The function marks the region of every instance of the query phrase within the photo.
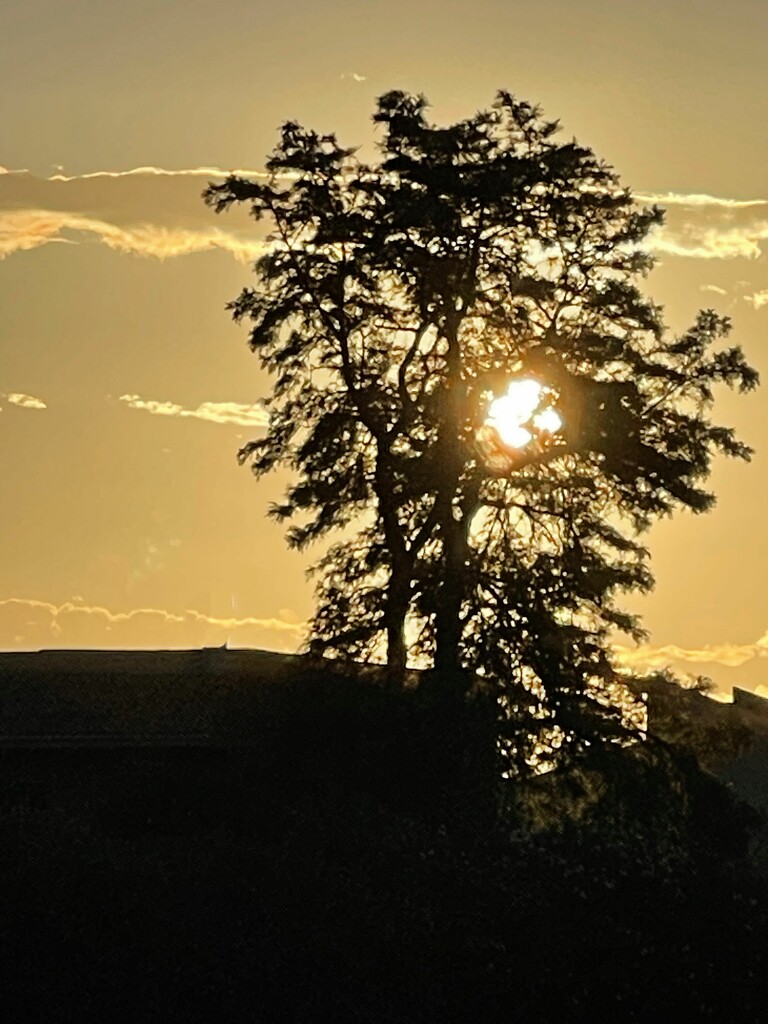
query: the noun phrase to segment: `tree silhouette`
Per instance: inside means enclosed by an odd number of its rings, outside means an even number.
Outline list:
[[[688,332],[670,337],[658,308],[636,285],[653,264],[641,244],[664,217],[659,207],[639,209],[612,169],[582,145],[555,139],[560,125],[503,91],[490,109],[443,128],[427,121],[425,98],[392,91],[379,99],[373,120],[381,129],[379,162],[363,162],[335,139],[286,122],[263,181],[233,177],[205,189],[204,200],[218,212],[245,202],[256,219],[269,219],[271,249],[255,264],[256,282],[229,305],[236,320],[250,320],[250,344],[273,379],[267,436],[248,443],[238,455],[259,476],[284,465],[296,478],[272,516],[290,522],[287,541],[296,548],[342,530],[316,567],[318,601],[310,636],[320,649],[362,659],[386,655],[389,679],[402,682],[410,658],[432,667],[441,692],[464,692],[473,678],[497,694],[508,753],[517,770],[538,759],[573,754],[596,737],[615,737],[626,726],[608,640],[615,629],[640,637],[640,624],[614,603],[619,593],[651,587],[648,553],[637,538],[654,520],[679,508],[705,512],[715,499],[704,487],[714,453],[748,459],[751,450],[710,418],[714,385],[753,389],[758,378],[738,347],[718,347],[731,325],[711,310],[700,311]],[[516,448],[487,416],[512,381],[527,381],[535,399],[518,422]]]

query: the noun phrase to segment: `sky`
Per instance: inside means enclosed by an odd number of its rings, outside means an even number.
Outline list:
[[[269,383],[224,307],[252,279],[250,265],[263,248],[263,232],[238,210],[217,217],[199,198],[204,185],[231,170],[259,173],[285,119],[330,132],[372,158],[376,136],[370,120],[376,97],[395,87],[427,95],[435,122],[450,122],[489,105],[500,87],[536,104],[610,164],[640,199],[667,206],[667,224],[650,242],[659,261],[643,288],[664,306],[671,331],[684,330],[701,307],[732,317],[733,338],[768,380],[768,147],[764,42],[768,35],[768,6],[761,0],[714,2],[514,0],[267,3],[256,0],[135,0],[131,5],[92,0],[3,0],[0,20],[0,650],[29,650],[48,647],[192,647],[222,643],[293,651],[313,605],[305,571],[313,556],[287,551],[280,528],[264,517],[288,479],[280,474],[258,483],[235,459],[241,443],[259,435]],[[752,463],[719,462],[710,480],[719,502],[707,516],[678,515],[657,525],[647,537],[657,582],[653,594],[626,602],[643,616],[650,640],[619,652],[627,663],[711,676],[723,692],[737,685],[768,694],[768,533],[763,526],[768,483],[768,390],[745,396],[717,395],[716,415],[757,450]]]

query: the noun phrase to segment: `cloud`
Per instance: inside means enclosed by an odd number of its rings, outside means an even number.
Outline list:
[[[39,398],[22,393],[17,393],[0,394],[0,398],[4,398],[9,402],[19,407],[39,410],[48,408],[46,403]]]
[[[711,259],[732,259],[736,258],[757,259],[762,253],[761,243],[768,239],[768,219],[740,225],[724,223],[717,225],[702,224],[688,221],[680,227],[670,225],[655,229],[648,237],[647,248],[654,252],[690,258]]]
[[[225,170],[214,165],[174,170],[157,167],[142,167],[116,171],[100,169],[80,174],[57,173],[45,178],[25,171],[10,171],[0,175],[0,209],[11,211],[64,211],[121,225],[145,223],[192,227],[209,225],[214,214],[201,200],[202,187],[209,181],[222,180],[232,174],[247,179],[267,178],[265,170],[243,169]],[[238,223],[253,226],[253,222],[244,211]]]
[[[35,649],[49,647],[174,648],[228,643],[232,646],[262,646],[285,651],[295,651],[304,639],[306,624],[279,617],[230,616],[218,617],[190,609],[178,613],[156,608],[137,608],[123,611],[83,604],[81,598],[59,604],[32,599],[11,598],[0,601],[0,649]]]
[[[266,251],[268,245],[262,240],[243,238],[215,227],[196,229],[175,228],[151,224],[122,227],[103,220],[65,211],[35,210],[24,209],[0,211],[0,259],[17,252],[29,250],[51,243],[76,244],[77,240],[66,236],[64,232],[93,237],[99,242],[116,251],[161,259],[194,253],[218,250],[226,252],[243,262],[254,260]]]
[[[757,310],[768,304],[768,289],[751,294],[743,297],[749,303]]]
[[[732,209],[744,209],[763,206],[768,206],[768,199],[754,199],[742,200],[725,197],[718,197],[706,194],[665,192],[667,193],[634,193],[635,199],[640,202],[664,206],[703,207]]]
[[[99,170],[77,175],[65,175],[62,171],[49,177],[45,180],[57,182],[69,182],[103,178],[112,179],[134,177],[181,177],[224,178],[231,176],[250,178],[254,177],[263,178],[268,176],[263,170],[243,169],[224,170],[220,168],[211,166],[203,166],[195,168],[169,169],[153,166],[142,166],[125,170],[115,171]],[[22,172],[6,172],[10,173],[24,173]]]
[[[727,290],[719,286],[712,284],[706,284],[699,287],[701,291],[714,293],[723,296],[727,295]]]
[[[623,667],[642,670],[663,668],[676,662],[688,664],[715,665],[731,668],[737,668],[754,659],[768,658],[768,631],[752,643],[740,645],[726,642],[719,644],[706,644],[696,648],[685,648],[675,645],[665,645],[661,646],[643,645],[634,648],[616,644],[615,650],[619,664]]]
[[[199,419],[222,424],[234,424],[253,427],[265,427],[268,423],[268,413],[261,404],[252,405],[232,402],[205,402],[193,409],[188,409],[176,403],[142,398],[137,395],[119,395],[119,401],[126,403],[130,408],[141,410],[157,415]]]
[[[203,181],[220,180],[231,174],[246,178],[264,178],[264,169],[224,169],[214,165],[173,169],[147,165],[120,170],[98,169],[78,174],[55,173],[48,177],[39,177],[23,170],[0,173],[0,257],[54,243],[74,244],[94,240],[118,252],[145,255],[160,259],[208,251],[223,251],[246,263],[265,252],[268,225],[254,223],[246,204],[237,204],[219,221],[201,199]],[[668,207],[666,224],[649,235],[648,247],[661,255],[706,259],[758,258],[768,236],[768,199],[735,199],[696,193],[661,193],[637,193],[639,202],[658,202]],[[353,71],[341,76],[357,83],[366,77]]]
[[[101,169],[79,175],[53,174],[49,179],[20,171],[0,175],[0,258],[53,243],[99,242],[119,252],[165,258],[209,251],[223,251],[246,263],[264,253],[267,225],[257,225],[244,206],[233,209],[220,219],[203,203],[201,193],[206,181],[220,180],[232,173],[249,178],[264,177],[264,171],[237,169],[230,172],[211,165],[173,170],[157,167],[143,167],[114,171]]]
[[[357,83],[363,82],[367,80],[365,76],[360,75],[354,72],[348,72],[340,75],[340,80],[351,80]]]
[[[710,259],[758,258],[762,252],[762,244],[768,237],[768,199],[736,199],[697,193],[639,193],[634,197],[641,203],[651,202],[664,206],[667,213],[664,224],[654,229],[648,237],[646,247],[654,252],[687,258]],[[708,290],[716,290],[717,286],[713,286]]]

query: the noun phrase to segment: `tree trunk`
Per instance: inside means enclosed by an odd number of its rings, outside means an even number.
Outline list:
[[[380,513],[387,545],[392,561],[391,573],[386,590],[384,613],[387,649],[387,672],[389,685],[393,687],[404,686],[407,663],[407,652],[405,636],[405,625],[410,603],[413,559],[409,554],[397,515],[397,478],[389,451],[380,447],[377,452],[376,473],[376,487]]]
[[[463,578],[466,559],[466,545],[463,522],[454,519],[452,502],[449,498],[441,524],[441,531],[443,542],[443,578],[440,586],[435,625],[436,640],[435,663],[441,686],[447,693],[467,689],[461,662],[460,650],[462,630],[461,614],[464,586]]]
[[[410,574],[405,566],[397,564],[393,567],[386,598],[385,616],[387,643],[387,671],[389,683],[394,687],[400,687],[404,685],[407,666],[407,652],[405,634],[405,625],[410,599]]]
[[[439,527],[443,545],[442,576],[439,587],[435,626],[436,639],[435,668],[441,690],[448,696],[463,692],[467,689],[460,658],[461,618],[467,543],[462,515],[457,521],[454,510],[454,500],[458,494],[464,459],[459,435],[465,391],[461,377],[461,352],[458,337],[459,318],[453,310],[446,320],[445,335],[448,346],[448,375],[443,418],[439,432],[438,447],[441,452],[441,487],[437,500],[439,504]]]

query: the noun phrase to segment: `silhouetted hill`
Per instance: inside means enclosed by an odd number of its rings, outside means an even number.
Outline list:
[[[216,650],[199,652],[48,652],[0,656],[2,874],[0,878],[0,975],[4,1020],[72,1024],[212,1024],[355,1021],[377,1024],[508,1021],[533,1016],[546,1023],[709,1019],[733,1022],[762,1020],[768,914],[764,881],[743,856],[745,819],[720,786],[689,768],[672,776],[633,767],[617,749],[603,765],[620,799],[586,804],[585,815],[553,817],[537,832],[517,817],[499,784],[487,708],[437,706],[420,687],[392,693],[376,674],[343,673],[326,664],[261,652]]]
[[[238,805],[237,817],[246,813],[243,805],[257,790],[271,800],[277,792],[313,787],[327,794],[362,786],[378,797],[413,803],[420,811],[443,804],[443,794],[450,790],[455,800],[473,800],[479,813],[491,806],[494,765],[490,718],[480,706],[467,709],[456,722],[446,710],[431,709],[431,701],[414,688],[398,694],[385,689],[379,669],[348,670],[338,664],[262,651],[215,649],[169,652],[56,651],[0,655],[0,757],[17,782],[16,791],[41,806],[59,798],[46,793],[53,778],[60,796],[62,785],[103,810],[107,792],[131,820],[142,796],[151,765],[156,777],[156,792],[164,790],[170,818],[180,818],[170,804],[188,801],[179,772],[204,776],[196,785],[208,795],[191,815],[205,828],[209,815],[218,820],[227,801]],[[226,775],[252,778],[248,793],[226,785]],[[161,828],[164,814],[158,803],[153,817]],[[480,788],[487,795],[469,797]]]
[[[282,699],[287,701],[298,688],[310,686],[317,675],[305,658],[260,651],[212,648],[186,651],[123,651],[49,650],[37,652],[0,654],[0,742],[25,737],[53,742],[78,737],[150,741],[164,737],[237,741],[247,738],[256,718],[269,707],[276,711]]]
[[[0,653],[0,747],[150,745],[223,747],[256,744],[265,729],[322,714],[357,681],[363,688],[351,696],[351,705],[363,709],[383,683],[383,674],[375,668],[354,670],[303,656],[222,647],[182,651],[47,650],[38,652]],[[733,704],[714,701],[695,689],[684,689],[661,677],[646,683],[649,733],[694,752],[702,765],[731,786],[739,796],[761,811],[768,812],[768,700],[735,688]]]

